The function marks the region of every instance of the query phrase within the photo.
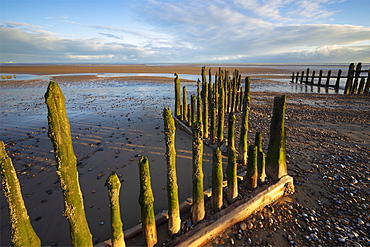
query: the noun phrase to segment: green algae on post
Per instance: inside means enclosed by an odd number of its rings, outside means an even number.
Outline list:
[[[121,219],[120,206],[119,197],[121,185],[121,183],[117,175],[118,174],[112,173],[108,178],[106,181],[106,185],[108,188],[108,192],[110,204],[110,211],[112,238],[111,243],[112,241],[112,247],[125,247],[126,245],[124,239],[123,224]]]
[[[236,117],[234,113],[229,113],[228,124],[229,124],[228,129],[228,161],[226,173],[227,173],[227,199],[229,203],[231,203],[236,199],[238,195],[237,174],[237,167],[236,156],[235,143],[234,145],[235,139],[235,123]]]
[[[147,246],[154,246],[157,242],[157,234],[155,217],[154,208],[154,198],[151,185],[151,179],[150,175],[149,162],[147,157],[142,156],[139,161],[140,188],[139,203],[141,207],[141,212],[142,226],[144,238]]]
[[[262,134],[259,132],[257,132],[255,138],[255,144],[257,147],[257,159],[258,177],[258,183],[261,184],[265,182],[266,175],[265,170],[265,155],[262,148],[263,141]]]
[[[266,173],[271,179],[276,180],[287,174],[286,155],[286,132],[285,123],[286,101],[286,96],[284,95],[280,97],[275,97],[274,102],[273,113],[271,121],[270,130],[270,137],[266,159]]]
[[[8,156],[5,149],[4,143],[0,140],[0,170],[1,178],[3,186],[4,193],[8,203],[10,220],[10,235],[11,241],[13,246],[41,246],[41,242],[39,238],[32,227],[22,195],[20,184],[15,171],[12,161]]]
[[[168,209],[168,213],[169,217],[168,222],[168,229],[171,235],[177,234],[180,231],[181,227],[180,210],[179,206],[178,189],[176,169],[176,157],[175,140],[176,128],[174,120],[172,116],[171,109],[168,107],[164,107],[163,113],[164,123],[164,130],[166,146],[166,152],[165,156],[167,161],[167,189]]]
[[[192,219],[193,223],[197,223],[203,219],[205,215],[204,193],[203,184],[203,178],[204,176],[202,167],[203,151],[203,136],[202,132],[203,128],[201,122],[194,122],[192,128],[193,134],[192,149],[192,153],[193,173],[192,178],[193,186],[192,191],[193,189],[192,196],[193,200],[192,209]]]
[[[239,146],[239,160],[242,165],[247,165],[248,140],[248,127],[249,121],[250,101],[250,77],[246,77],[245,80],[245,91],[243,100],[242,111],[242,119],[240,135]]]
[[[257,187],[258,177],[257,158],[257,150],[258,150],[256,145],[250,145],[248,148],[248,161],[246,179],[246,188],[249,190],[251,190]]]
[[[174,74],[175,76],[174,82],[175,86],[175,117],[179,118],[182,115],[181,110],[181,102],[180,81],[179,77],[177,73]]]
[[[48,109],[48,124],[49,126],[48,135],[51,140],[55,151],[54,154],[57,166],[57,173],[60,180],[64,198],[65,209],[64,210],[64,215],[69,221],[72,245],[77,246],[92,246],[92,236],[89,229],[85,214],[82,193],[79,185],[76,158],[73,148],[69,122],[66,112],[64,96],[58,84],[52,81],[49,84],[45,97],[45,101]]]
[[[219,147],[218,147],[213,151],[213,155],[212,176],[212,190],[211,205],[214,212],[221,210],[223,203],[223,176],[222,159],[222,155],[221,151]]]

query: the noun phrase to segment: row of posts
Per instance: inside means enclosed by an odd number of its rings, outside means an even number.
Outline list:
[[[226,143],[224,136],[224,126],[225,116],[228,112],[228,143],[227,148],[228,163],[226,172],[227,176],[227,199],[230,204],[235,200],[238,194],[237,175],[237,151],[235,147],[235,112],[242,110],[242,117],[241,140],[239,146],[239,162],[247,167],[247,189],[253,189],[257,187],[258,182],[263,183],[266,175],[275,181],[287,174],[285,146],[285,96],[275,98],[272,120],[270,130],[270,139],[266,159],[262,149],[262,134],[256,133],[255,145],[247,146],[248,120],[250,105],[250,80],[248,76],[245,81],[245,91],[243,95],[240,83],[240,76],[238,71],[234,71],[233,79],[229,79],[229,73],[220,69],[214,84],[206,79],[204,66],[202,72],[202,90],[198,85],[198,96],[191,96],[191,106],[182,107],[178,88],[180,82],[177,74],[175,80],[175,115],[192,126],[193,139],[192,144],[193,168],[193,199],[192,220],[195,224],[204,219],[205,213],[202,160],[203,160],[203,140],[210,137],[212,143],[219,143],[214,151],[212,169],[212,194],[211,203],[214,211],[220,210],[223,205],[223,194],[222,184],[223,178],[221,145]],[[63,193],[65,209],[64,214],[69,222],[72,246],[92,246],[92,235],[89,229],[83,203],[83,198],[78,179],[77,163],[73,148],[69,122],[66,112],[64,96],[58,84],[50,81],[45,97],[48,113],[49,136],[53,145],[59,179]],[[3,182],[4,191],[9,207],[11,230],[11,241],[14,246],[41,246],[41,242],[32,227],[22,196],[19,182],[11,160],[6,154],[4,143],[0,141],[0,170]],[[179,233],[181,224],[176,170],[175,125],[170,108],[165,107],[163,113],[166,145],[167,171],[168,211],[168,230],[173,235]],[[142,156],[139,162],[140,186],[139,203],[141,207],[142,227],[143,233],[147,246],[154,246],[157,242],[157,237],[154,207],[154,196],[152,192],[148,157]],[[116,174],[111,174],[106,181],[110,202],[112,238],[112,246],[125,246],[123,227],[120,211],[119,194],[121,184]],[[186,88],[184,88],[183,102],[186,102]]]
[[[312,73],[310,76],[310,70],[309,68],[305,71],[294,73],[293,71],[291,78],[291,83],[298,83],[303,84],[314,85],[327,88],[332,87],[338,92],[340,85],[340,81],[342,78],[346,79],[346,83],[344,89],[344,94],[370,94],[370,70],[362,70],[362,64],[360,61],[355,67],[354,63],[349,64],[348,73],[346,76],[341,75],[343,70],[339,69],[336,76],[332,75],[332,71],[328,69],[327,75],[323,75],[323,70],[319,70],[319,75],[316,75],[316,71],[312,71]],[[330,84],[330,79],[335,79],[335,84]],[[367,76],[362,76],[360,73],[367,72]],[[318,79],[316,84],[315,79]]]

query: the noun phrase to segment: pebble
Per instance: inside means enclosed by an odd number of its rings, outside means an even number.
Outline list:
[[[242,236],[240,233],[236,233],[238,234],[235,234],[235,238],[238,240],[239,240],[243,237]]]
[[[245,230],[247,229],[247,226],[245,222],[241,222],[239,225],[240,229],[244,231]],[[252,228],[253,228],[253,227],[252,226]]]

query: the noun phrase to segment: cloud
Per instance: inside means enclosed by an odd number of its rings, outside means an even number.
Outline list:
[[[99,34],[107,37],[121,40],[122,38],[122,37],[107,33],[99,33]]]

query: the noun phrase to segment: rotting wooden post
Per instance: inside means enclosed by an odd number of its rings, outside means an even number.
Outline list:
[[[297,72],[296,77],[296,83],[298,83],[299,79],[299,72]]]
[[[175,75],[174,83],[175,85],[175,117],[179,118],[181,115],[182,114],[181,111],[180,107],[181,103],[180,81],[179,77],[177,73],[173,74]]]
[[[225,97],[224,88],[222,87],[221,86],[220,91],[219,105],[218,118],[218,129],[217,134],[218,144],[220,147],[224,139],[224,130],[225,112]]]
[[[191,125],[196,121],[197,117],[197,112],[196,97],[195,95],[191,95],[191,119],[188,120],[191,121]]]
[[[291,78],[291,83],[294,83],[295,73],[293,71]]]
[[[258,181],[258,175],[257,160],[258,150],[257,146],[253,145],[249,145],[248,150],[248,161],[246,179],[246,188],[249,190],[251,190],[257,187]]]
[[[223,203],[223,176],[222,159],[222,155],[221,151],[219,147],[217,147],[213,152],[213,156],[212,177],[212,188],[211,205],[214,212],[221,210]]]
[[[323,70],[320,70],[319,74],[318,83],[318,84],[316,85],[321,86],[321,83],[323,74]]]
[[[182,114],[184,122],[187,123],[188,121],[188,108],[187,97],[187,93],[186,86],[183,86],[183,110]]]
[[[365,82],[365,78],[361,78],[361,80],[358,88],[358,92],[356,93],[360,94],[363,94]]]
[[[203,125],[203,114],[204,116],[203,109],[203,102],[202,98],[197,98],[197,119],[196,121],[202,122]],[[203,134],[204,129],[202,132]]]
[[[335,87],[334,86],[336,92],[337,91],[339,90],[341,75],[342,71],[340,68],[338,71]]]
[[[309,77],[309,70],[310,72],[309,68],[307,68],[306,75],[305,85],[306,84],[308,84],[309,79],[308,81]]]
[[[171,235],[175,235],[180,231],[181,227],[180,211],[179,206],[178,189],[176,169],[176,157],[175,140],[176,128],[174,120],[172,117],[171,109],[168,107],[164,107],[163,113],[164,121],[164,130],[166,146],[166,152],[165,156],[167,161],[167,189],[168,209],[168,213],[169,217],[168,222],[168,229]]]
[[[370,85],[370,70],[369,70],[367,79],[366,84],[364,90],[363,94],[364,93],[365,94],[369,94],[370,92],[369,93]]]
[[[351,91],[353,79],[354,73],[354,63],[351,63],[349,66],[348,72],[347,79],[344,91],[344,94],[349,94]]]
[[[187,120],[187,125],[190,126],[192,125],[192,111],[191,104],[188,104],[187,107],[187,118],[188,122]]]
[[[203,137],[204,139],[208,139],[209,135],[209,104],[208,93],[209,95],[208,88],[208,84],[209,83],[205,82],[204,87],[203,98],[202,103],[203,101]]]
[[[266,159],[266,175],[275,180],[277,180],[283,176],[287,174],[286,155],[286,131],[285,126],[286,96],[284,95],[280,97],[275,97],[274,102],[273,113],[271,121],[270,130],[270,138],[268,147],[268,151]]]
[[[10,235],[11,241],[13,246],[41,246],[41,242],[39,238],[32,227],[22,195],[20,184],[15,171],[11,158],[7,155],[4,144],[1,140],[0,143],[0,172],[3,186],[3,190],[8,203],[9,210],[10,224]]]
[[[112,237],[111,241],[112,243],[112,247],[122,247],[126,246],[124,239],[123,224],[121,218],[120,206],[119,197],[121,185],[121,183],[117,175],[118,174],[112,173],[108,178],[105,185],[108,187],[108,192],[110,204],[110,212]]]
[[[234,113],[232,111],[230,114],[229,112],[228,123],[228,161],[226,173],[227,173],[227,199],[229,203],[231,203],[236,199],[238,195],[237,176],[237,164],[236,160],[235,139],[235,121],[236,117]]]
[[[69,122],[66,112],[64,96],[58,84],[52,81],[49,84],[45,97],[45,101],[48,109],[48,124],[49,126],[48,135],[51,140],[55,151],[54,154],[57,166],[57,174],[58,174],[63,192],[65,208],[64,213],[69,222],[72,244],[75,246],[92,246],[92,236],[89,229],[85,214],[82,193],[79,185],[76,158],[73,148]]]
[[[355,75],[353,84],[351,88],[351,94],[356,94],[357,92],[358,83],[360,74],[361,74],[362,64],[363,63],[359,62],[356,67]]]
[[[314,85],[315,73],[315,71],[312,72],[312,76],[311,80],[310,85]]]
[[[302,71],[300,80],[300,84],[304,83],[303,82],[304,74],[306,72]]]
[[[217,131],[217,106],[214,98],[211,102],[211,111],[210,128],[210,140],[211,144],[215,144],[216,143]]]
[[[204,195],[203,182],[203,176],[204,178],[202,166],[203,154],[203,136],[202,131],[203,127],[201,122],[194,122],[192,128],[193,133],[192,148],[192,155],[193,171],[192,180],[193,184],[192,193],[193,202],[192,209],[192,220],[194,224],[198,223],[200,221],[204,219],[205,213]]]
[[[258,177],[258,184],[261,184],[265,182],[266,175],[265,170],[265,155],[263,151],[263,141],[262,134],[259,132],[257,132],[255,138],[255,146],[257,146],[257,159]]]
[[[325,86],[327,89],[330,85],[331,70],[328,70],[326,82]]]
[[[246,165],[247,164],[248,140],[248,131],[250,104],[250,77],[246,77],[245,80],[245,90],[243,102],[242,116],[242,120],[240,133],[239,144],[239,161],[242,165]]]
[[[154,198],[151,185],[151,181],[149,164],[148,157],[142,156],[139,161],[140,188],[139,203],[141,207],[141,211],[142,229],[145,241],[147,246],[154,246],[157,242],[157,234],[155,217],[154,208]]]

